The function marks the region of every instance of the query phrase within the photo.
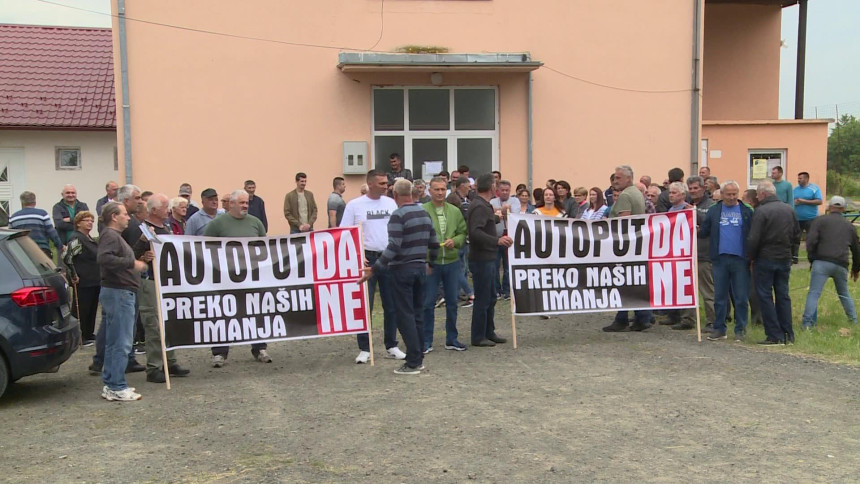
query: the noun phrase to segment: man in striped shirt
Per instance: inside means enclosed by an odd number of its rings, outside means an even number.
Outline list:
[[[423,368],[423,323],[422,312],[424,301],[425,279],[430,267],[428,263],[428,248],[430,260],[435,260],[440,247],[430,218],[426,211],[412,200],[412,183],[405,179],[398,179],[393,186],[394,199],[399,208],[392,213],[388,223],[389,244],[372,267],[367,269],[358,283],[362,283],[370,278],[373,272],[390,270],[395,293],[397,326],[407,347],[405,363],[394,371],[398,374],[418,374]]]
[[[63,245],[57,232],[51,222],[51,218],[45,210],[35,208],[36,202],[36,198],[34,193],[29,191],[23,191],[20,196],[21,204],[23,208],[13,214],[9,221],[9,228],[21,230],[30,230],[29,236],[49,258],[52,258],[52,254],[49,241],[53,242],[59,254],[62,251]]]

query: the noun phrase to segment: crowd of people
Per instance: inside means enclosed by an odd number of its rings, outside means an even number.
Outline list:
[[[383,307],[385,357],[403,361],[395,373],[412,375],[422,372],[424,355],[434,351],[435,309],[445,305],[445,350],[467,351],[458,331],[458,308],[472,307],[470,346],[492,347],[508,341],[495,331],[495,301],[511,298],[507,255],[513,240],[507,234],[507,215],[514,213],[589,220],[695,209],[698,226],[698,286],[711,342],[727,339],[727,323],[734,321],[734,339],[743,340],[749,320],[764,325],[766,345],[791,343],[795,339],[788,286],[792,263],[797,263],[801,234],[805,231],[812,276],[802,322],[804,329],[816,325],[818,300],[826,279],[833,278],[847,317],[856,324],[856,312],[847,288],[849,274],[855,282],[860,271],[860,249],[855,228],[841,216],[847,204],[842,197],[832,197],[827,215],[818,216],[818,206],[823,203],[820,189],[809,182],[809,173],[799,173],[797,187],[785,180],[782,167],[773,167],[770,179],[742,192],[737,181],[718,181],[707,166],[687,178],[681,168],[673,168],[660,186],[645,174],[636,179],[631,166],[619,165],[610,176],[610,187],[574,187],[565,180],[548,180],[544,186],[531,190],[524,183],[515,186],[497,171],[472,177],[468,165],[437,173],[428,181],[415,178],[396,152],[389,157],[389,170],[370,170],[358,197],[345,201],[346,182],[335,176],[323,215],[329,228],[363,225],[364,251],[371,313],[377,286]],[[80,320],[83,344],[96,349],[89,371],[103,376],[102,398],[114,401],[133,401],[142,397],[126,383],[125,372],[145,371],[147,382],[164,383],[166,375],[185,376],[189,374],[171,350],[163,363],[150,245],[141,227],[152,233],[220,237],[256,237],[268,234],[266,208],[253,180],[247,180],[242,187],[220,197],[212,187],[201,191],[199,206],[192,199],[192,185],[183,182],[174,198],[109,181],[93,212],[78,198],[75,186],[65,185],[51,215],[37,207],[33,192],[21,193],[22,209],[10,217],[10,228],[29,229],[31,237],[50,258],[54,244],[75,291],[75,316]],[[695,328],[696,310],[670,310],[661,315],[642,310],[618,312],[604,332],[643,331],[655,324],[670,324],[673,330],[689,330]],[[295,174],[296,188],[285,195],[283,212],[292,234],[313,231],[319,210],[305,173]],[[370,358],[369,336],[358,334],[356,363],[367,363]],[[218,369],[227,363],[229,346],[212,348],[212,365]],[[253,358],[262,363],[272,362],[265,343],[250,345]],[[96,331],[97,304],[101,303],[103,318]],[[138,364],[135,354],[145,354],[145,365]],[[398,330],[407,350],[398,348]],[[98,219],[98,237],[92,237]]]

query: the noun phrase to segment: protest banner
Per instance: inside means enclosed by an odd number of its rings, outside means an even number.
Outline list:
[[[357,283],[364,262],[359,227],[324,230],[286,236],[221,238],[182,236],[159,236],[160,243],[154,243],[156,276],[167,349],[237,345],[370,332],[365,285]]]
[[[530,215],[509,214],[508,231],[514,242],[509,251],[509,266],[514,315],[536,315],[648,309],[697,308],[695,218],[694,210],[680,211],[591,221]]]

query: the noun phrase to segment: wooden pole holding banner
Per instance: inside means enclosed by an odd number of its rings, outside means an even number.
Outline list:
[[[171,390],[170,378],[166,351],[165,330],[162,309],[162,299],[159,284],[159,267],[154,256],[153,258],[152,264],[153,268],[153,274],[156,299],[156,306],[158,318],[158,325],[161,343],[161,348],[163,364],[163,370],[167,390]],[[155,244],[150,240],[150,250],[155,254]]]
[[[372,316],[369,305],[368,283],[365,280],[364,285],[364,299],[366,322],[368,330],[368,334],[370,358],[370,365],[375,366],[372,336]],[[359,237],[359,245],[362,263],[359,272],[363,273],[363,268],[367,261],[366,261],[364,252],[363,231],[364,222],[361,222],[358,227]]]
[[[698,254],[698,211],[694,206],[693,213],[693,219],[695,223],[693,229],[693,239],[692,244],[693,248],[692,253],[693,257],[694,291],[694,298],[696,298],[697,302],[701,299],[699,297]],[[697,304],[695,309],[696,317],[696,323],[697,339],[701,344],[702,340],[701,325],[699,305]]]
[[[511,311],[512,333],[512,338],[513,348],[517,350],[517,338],[515,314],[516,308],[514,300],[513,280],[511,268],[510,247],[504,248],[508,253],[508,267],[507,269],[509,273],[509,290]],[[509,212],[507,211],[503,211],[504,234],[508,236],[508,220],[507,216]]]

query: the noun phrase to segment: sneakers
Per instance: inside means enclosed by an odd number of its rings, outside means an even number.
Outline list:
[[[433,351],[433,346],[429,346],[423,350],[423,354],[427,354]]]
[[[215,368],[219,368],[223,367],[226,362],[226,357],[222,355],[214,355],[212,361],[212,366]]]
[[[744,340],[744,335],[740,333],[735,333],[734,337],[734,341],[737,342],[743,342]]]
[[[270,363],[272,362],[272,358],[268,355],[267,350],[263,349],[260,349],[258,353],[255,355],[255,359],[259,362],[264,363]]]
[[[445,305],[445,299],[444,297],[440,297],[436,302],[434,307],[437,308],[441,307],[441,306]]]
[[[467,350],[467,346],[460,342],[455,340],[456,341],[454,341],[450,343],[446,343],[445,348],[447,350],[459,351],[463,351]]]
[[[100,375],[102,372],[102,366],[95,363],[91,363],[93,364],[89,365],[88,370],[89,374],[93,376]]]
[[[135,392],[134,389],[130,387],[117,391],[110,390],[106,385],[102,391],[101,397],[109,401],[118,401],[123,402],[140,400],[143,396]]]
[[[91,339],[87,339],[82,342],[81,347],[90,347],[94,346],[95,342],[95,341]]]
[[[394,370],[394,374],[407,375],[416,375],[420,374],[422,366],[417,368],[413,368],[408,366],[407,364],[404,364]]]
[[[355,359],[355,363],[358,364],[365,364],[369,362],[370,357],[370,353],[367,351],[361,351]]]
[[[387,349],[385,357],[391,359],[402,360],[406,360],[406,354],[402,352],[397,346]]]
[[[460,307],[466,308],[475,306],[474,305],[474,299],[475,299],[474,295],[469,295],[467,301]]]
[[[635,322],[630,325],[629,330],[639,332],[644,331],[652,327],[653,326],[649,323],[645,323]]]
[[[711,334],[706,337],[710,341],[715,341],[728,339],[725,331],[722,331],[714,330]]]
[[[143,343],[138,343],[133,346],[133,351],[135,355],[143,355],[146,353],[145,348],[145,344]]]
[[[146,368],[135,360],[131,360],[127,365],[125,372],[126,373],[132,373],[141,372],[145,371]]]

